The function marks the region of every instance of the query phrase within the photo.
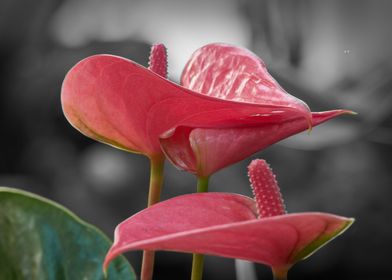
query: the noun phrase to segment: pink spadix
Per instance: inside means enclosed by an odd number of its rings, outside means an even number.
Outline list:
[[[268,265],[273,269],[274,273],[283,274],[295,263],[307,257],[348,228],[353,223],[352,219],[325,213],[314,212],[286,214],[278,187],[271,171],[265,161],[256,160],[249,166],[249,174],[255,192],[256,200],[237,194],[221,193],[202,193],[179,196],[159,203],[134,215],[117,226],[114,243],[107,255],[104,266],[108,265],[111,260],[120,254],[132,250],[164,250],[215,255],[225,257],[243,259]],[[268,193],[268,198],[262,196]]]
[[[280,190],[276,180],[275,176],[267,163],[263,160],[253,160],[248,167],[248,174],[256,203],[256,204],[260,218],[269,217],[286,214],[285,206],[283,200]]]
[[[156,44],[151,47],[151,48],[149,60],[149,69],[152,71],[165,78],[167,78],[168,71],[167,70],[167,52],[166,47],[162,44]]]

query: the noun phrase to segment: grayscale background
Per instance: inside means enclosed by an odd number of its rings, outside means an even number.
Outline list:
[[[302,99],[315,111],[342,108],[358,111],[358,116],[344,116],[314,129],[311,135],[304,134],[293,137],[256,154],[252,158],[266,158],[277,175],[289,212],[323,211],[356,218],[355,224],[343,235],[308,259],[296,265],[289,273],[290,279],[332,279],[379,280],[390,279],[390,259],[392,247],[392,177],[391,173],[392,139],[392,1],[349,0],[341,1],[301,0],[297,1],[257,0],[211,0],[207,1],[153,0],[0,0],[0,185],[25,189],[60,202],[84,219],[96,225],[112,236],[116,224],[145,207],[149,172],[147,158],[126,153],[93,141],[83,136],[68,124],[61,110],[60,91],[62,80],[70,67],[86,56],[99,53],[117,54],[146,66],[150,44],[161,42],[168,46],[170,79],[176,82],[187,59],[198,47],[211,42],[227,42],[248,48],[263,58],[272,74],[289,93]],[[251,194],[246,174],[250,158],[214,174],[209,190]],[[154,279],[187,279],[191,269],[191,256],[186,254],[158,252]],[[167,162],[163,199],[195,191],[195,176],[177,170]],[[206,257],[205,279],[235,279],[234,260],[216,257]],[[269,268],[256,264],[258,279],[271,279]],[[127,254],[136,270],[139,271],[141,252]]]

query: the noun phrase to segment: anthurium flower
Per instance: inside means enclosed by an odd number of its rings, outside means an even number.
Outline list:
[[[267,164],[262,160],[254,160],[249,167],[249,175],[255,195],[255,199],[236,194],[220,193],[201,193],[179,196],[157,204],[134,215],[117,226],[115,233],[115,240],[105,259],[104,267],[108,266],[109,262],[122,253],[132,250],[165,250],[183,252],[193,252],[247,260],[268,265],[272,268],[276,279],[286,279],[287,270],[297,262],[309,256],[321,247],[344,231],[353,223],[352,219],[325,213],[314,212],[286,214],[282,198],[275,177]]]
[[[226,100],[256,104],[261,106],[265,109],[263,113],[252,115],[261,117],[263,122],[244,125],[234,125],[226,127],[216,127],[212,128],[198,127],[191,128],[177,125],[175,129],[166,132],[161,138],[161,144],[169,160],[178,167],[203,177],[207,177],[218,170],[243,159],[260,150],[276,142],[307,129],[311,126],[316,126],[342,114],[352,112],[345,110],[337,110],[321,112],[313,112],[310,125],[307,119],[295,114],[282,116],[288,109],[279,110],[274,106],[276,102],[284,107],[290,108],[294,103],[296,107],[303,102],[287,94],[268,72],[265,65],[261,59],[246,49],[219,43],[213,43],[205,46],[196,51],[189,60],[182,74],[181,82],[184,87],[201,94]]]
[[[305,127],[309,126],[311,119],[311,115],[306,104],[283,91],[279,89],[272,93],[265,91],[263,86],[258,88],[256,94],[264,95],[263,102],[256,103],[252,101],[222,99],[217,96],[209,96],[173,83],[165,78],[166,72],[166,67],[151,67],[147,69],[128,59],[110,55],[95,55],[78,62],[68,73],[63,81],[61,98],[63,110],[70,123],[84,134],[94,139],[125,150],[144,154],[151,158],[163,155],[158,138],[165,133],[166,140],[171,131],[182,131],[182,128],[190,129],[199,128],[214,129],[242,127],[243,128],[274,123],[279,124],[285,121],[303,120]],[[182,137],[175,133],[176,137],[171,139],[169,144],[165,143],[164,147],[168,149],[168,154],[173,157],[173,151],[169,148]],[[162,52],[158,52],[158,57],[152,61],[163,62],[159,58],[159,54],[166,55]],[[261,82],[268,85],[272,82],[267,79]],[[181,151],[174,151],[180,158]]]

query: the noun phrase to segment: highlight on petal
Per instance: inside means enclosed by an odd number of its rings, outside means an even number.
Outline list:
[[[268,72],[264,62],[257,56],[248,50],[239,47],[221,43],[212,43],[204,46],[197,50],[191,57],[184,69],[181,79],[181,84],[185,87],[197,92],[222,99],[266,105],[279,105],[283,107],[289,107],[304,112],[305,115],[310,112],[308,106],[302,101],[284,91],[282,88]]]
[[[209,176],[213,173],[229,165],[242,160],[255,153],[283,139],[317,125],[342,114],[352,112],[347,110],[337,110],[311,113],[307,105],[284,91],[268,72],[262,60],[248,50],[225,44],[215,43],[204,46],[194,53],[184,69],[181,80],[183,86],[206,95],[223,99],[255,104],[262,106],[264,110],[245,119],[249,122],[245,125],[239,125],[232,121],[231,126],[210,128],[202,127],[185,127],[177,126],[161,135],[160,141],[163,150],[168,159],[177,167],[204,177]],[[275,109],[278,104],[283,109]]]
[[[193,252],[232,258],[238,258],[265,264],[274,267],[289,267],[315,251],[349,227],[354,220],[330,214],[313,212],[305,213],[282,215],[260,219],[256,218],[257,212],[254,201],[241,195],[218,193],[203,193],[186,195],[167,200],[142,211],[123,222],[116,228],[114,244],[108,253],[104,264],[105,268],[117,256],[125,252],[133,250],[165,250],[181,252]]]
[[[308,125],[305,119],[292,113],[275,110],[271,110],[257,116],[253,116],[255,123],[244,126],[221,128],[202,128],[178,127],[169,131],[162,135],[160,141],[163,149],[168,159],[176,166],[181,169],[203,176],[208,176],[217,171],[227,166],[242,160],[259,151],[283,139],[307,129]],[[331,110],[333,111],[317,112],[312,113],[312,126],[316,126],[338,116],[351,113],[351,111],[345,110]],[[259,124],[256,124],[256,119]]]
[[[265,105],[222,100],[197,93],[173,83],[150,70],[124,58],[108,55],[96,55],[87,58],[78,63],[68,72],[63,83],[61,97],[64,114],[73,126],[89,137],[121,149],[144,154],[150,157],[162,154],[159,142],[159,136],[171,129],[182,126],[208,128],[234,127],[252,125],[266,122],[262,117],[251,117],[266,113]],[[304,110],[285,106],[280,103],[269,102],[267,107],[276,111],[291,112],[292,117],[301,117],[306,118]]]

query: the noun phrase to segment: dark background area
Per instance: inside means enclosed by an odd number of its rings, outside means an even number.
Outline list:
[[[64,205],[89,222],[95,224],[111,237],[116,224],[146,206],[149,166],[146,158],[117,150],[86,138],[68,124],[61,110],[60,89],[65,74],[76,62],[87,56],[98,53],[111,53],[129,58],[146,66],[151,43],[162,42],[168,46],[170,79],[177,81],[187,58],[197,48],[207,43],[221,41],[247,47],[264,59],[271,73],[289,93],[306,101],[313,111],[344,108],[359,112],[358,116],[345,116],[314,129],[310,135],[304,134],[293,137],[256,154],[252,158],[266,158],[277,175],[289,212],[323,211],[356,218],[354,225],[343,235],[308,259],[296,265],[290,272],[289,279],[388,279],[392,233],[391,213],[392,92],[392,1],[320,1],[216,0],[212,1],[62,0],[1,0],[0,8],[0,185],[25,189],[52,199]],[[209,190],[251,194],[246,174],[250,158],[214,174]],[[155,279],[187,279],[191,268],[191,256],[186,254],[158,252]],[[167,162],[163,199],[195,191],[195,177],[177,170]],[[234,260],[207,256],[205,279],[235,279]],[[258,279],[271,279],[269,268],[257,264]],[[134,267],[139,270],[141,252],[128,253]]]

